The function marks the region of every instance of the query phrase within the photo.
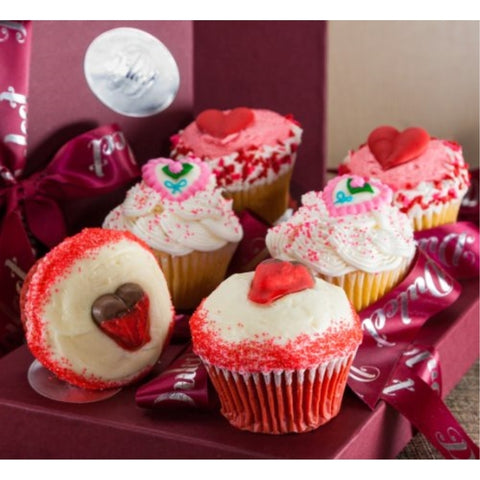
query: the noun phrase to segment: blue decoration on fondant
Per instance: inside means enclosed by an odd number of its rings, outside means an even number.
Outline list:
[[[167,188],[171,190],[172,194],[181,193],[183,188],[187,186],[187,180],[185,179],[180,180],[182,181],[176,182],[172,182],[168,180],[165,181],[164,184]]]
[[[352,202],[353,201],[353,197],[350,195],[346,195],[345,192],[341,191],[339,191],[338,193],[337,191],[336,198],[334,204],[339,204]]]

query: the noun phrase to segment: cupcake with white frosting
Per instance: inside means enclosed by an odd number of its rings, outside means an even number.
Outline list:
[[[156,259],[148,247],[131,233],[97,228],[90,228],[64,240],[39,260],[30,270],[22,286],[20,306],[27,345],[32,353],[42,365],[63,381],[88,390],[102,390],[132,384],[151,371],[169,340],[173,328],[174,312],[166,282]]]
[[[191,157],[178,161],[166,158],[159,158],[148,161],[142,168],[142,180],[128,191],[124,202],[109,213],[103,224],[104,228],[128,230],[147,243],[152,249],[158,260],[167,280],[175,307],[182,310],[192,309],[223,280],[230,261],[243,234],[242,228],[232,208],[232,201],[224,198],[221,189],[217,188],[216,179],[209,166],[197,158]]]
[[[314,277],[306,266],[301,264],[269,259],[259,264],[255,271],[232,275],[223,282],[202,303],[189,320],[194,351],[203,361],[220,399],[222,413],[234,427],[255,432],[275,434],[300,433],[312,430],[327,422],[337,415],[340,409],[351,363],[362,340],[362,333],[358,316],[341,288]]]
[[[343,288],[357,310],[363,309],[383,296],[402,280],[408,271],[416,251],[412,226],[407,216],[392,204],[392,192],[389,187],[376,180],[367,181],[362,177],[351,175],[344,175],[330,180],[322,192],[309,192],[303,195],[301,208],[288,220],[269,230],[266,237],[266,244],[271,256],[278,259],[298,261],[306,265],[318,276]]]

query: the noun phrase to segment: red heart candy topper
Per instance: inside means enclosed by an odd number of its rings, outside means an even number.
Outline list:
[[[214,109],[205,110],[198,115],[195,121],[201,132],[205,133],[217,138],[223,138],[235,133],[237,133],[246,128],[254,122],[254,114],[252,110],[246,107],[239,107],[226,111],[222,111]]]
[[[390,126],[381,126],[372,131],[369,136],[367,142],[370,150],[382,167],[384,169],[389,169],[418,158],[427,148],[430,140],[430,136],[424,129],[417,127],[410,127],[401,132]]]
[[[255,303],[262,304],[270,304],[274,301],[288,294],[295,293],[313,287],[315,283],[313,276],[306,266],[297,262],[282,261],[275,259],[269,259],[262,262],[256,267],[254,277],[252,281],[248,295],[248,299]]]

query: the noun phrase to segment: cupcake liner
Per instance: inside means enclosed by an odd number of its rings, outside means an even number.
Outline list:
[[[251,186],[243,190],[235,191],[225,191],[225,197],[233,199],[233,208],[235,212],[239,213],[247,209],[253,212],[271,225],[283,215],[288,206],[289,196],[290,182],[293,170],[293,163],[287,171],[271,182]]]
[[[340,409],[348,377],[348,373],[355,354],[354,352],[345,357],[324,363],[314,368],[292,371],[274,371],[266,373],[239,373],[205,363],[207,370],[221,402],[221,413],[234,427],[258,433],[279,434],[306,432],[317,428],[337,415]]]
[[[165,276],[175,308],[179,310],[189,310],[197,307],[203,298],[209,294],[224,280],[229,263],[237,247],[238,243],[228,243],[223,247],[214,251],[208,252],[195,251],[183,256],[173,256],[167,253],[158,251],[153,252],[156,257]]]
[[[455,199],[438,208],[438,206],[422,211],[415,215],[410,216],[414,230],[419,231],[436,227],[442,225],[456,222],[458,217],[459,212],[461,205],[461,200]]]
[[[359,271],[350,272],[342,276],[335,277],[324,275],[317,275],[327,282],[334,284],[343,288],[348,298],[353,305],[356,311],[360,311],[373,303],[385,295],[401,282],[408,272],[411,263],[411,259],[404,259],[399,267],[393,270],[376,273],[370,273]]]

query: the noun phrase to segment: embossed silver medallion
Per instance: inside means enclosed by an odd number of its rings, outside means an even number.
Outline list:
[[[86,52],[84,62],[84,71],[88,85],[99,100],[115,112],[132,117],[144,117],[153,115],[166,109],[173,101],[178,91],[180,80],[179,70],[174,58],[166,46],[155,37],[144,31],[135,28],[121,27],[104,32],[93,40]]]

